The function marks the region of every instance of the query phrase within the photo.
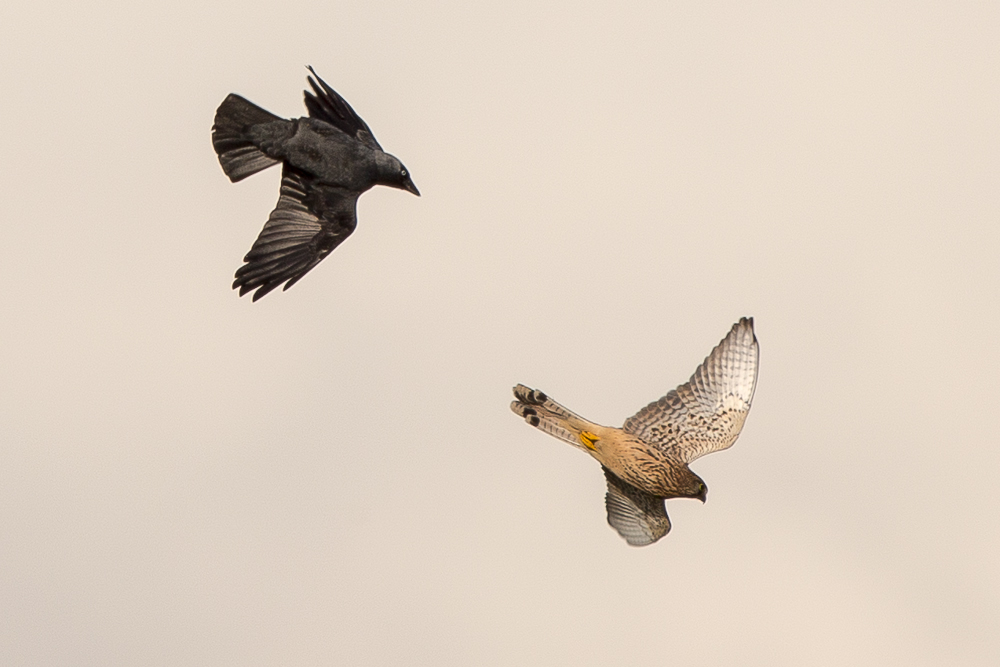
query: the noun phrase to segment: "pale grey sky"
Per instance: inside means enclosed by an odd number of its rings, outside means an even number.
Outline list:
[[[0,662],[6,665],[972,665],[1000,665],[1000,430],[998,426],[1000,297],[1000,6],[995,3],[744,2],[297,3],[40,3],[15,0],[0,5],[0,180],[5,191],[0,356]],[[340,92],[411,171],[423,197],[381,187],[361,197],[358,232],[295,287],[254,304],[230,291],[232,276],[277,199],[278,169],[229,184],[210,146],[214,108],[233,91],[282,116],[301,116],[307,63]],[[755,316],[762,365],[754,406],[737,446],[693,465],[709,486],[709,502],[669,501],[673,532],[651,548],[631,549],[604,522],[604,480],[596,462],[527,426],[507,409],[515,382],[536,386],[591,419],[614,425],[681,382],[741,315]]]

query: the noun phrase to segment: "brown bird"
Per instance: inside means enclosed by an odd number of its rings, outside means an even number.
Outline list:
[[[557,403],[540,391],[517,384],[511,409],[533,426],[588,453],[601,463],[607,482],[606,506],[609,524],[632,546],[646,546],[667,535],[671,527],[663,500],[671,498],[696,498],[705,502],[708,488],[702,479],[689,469],[689,464],[703,455],[729,448],[737,439],[751,406],[757,376],[759,349],[751,318],[742,318],[696,370],[689,381],[644,408],[625,422],[622,428],[607,427],[588,421]]]

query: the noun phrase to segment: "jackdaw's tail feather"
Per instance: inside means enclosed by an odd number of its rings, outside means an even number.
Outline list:
[[[234,94],[230,94],[219,107],[216,114],[212,134],[213,146],[219,156],[220,164],[231,181],[235,182],[278,163],[279,161],[269,157],[253,144],[247,131],[254,125],[276,121],[283,119]]]

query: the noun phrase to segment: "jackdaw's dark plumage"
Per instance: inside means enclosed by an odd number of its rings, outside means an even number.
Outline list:
[[[306,77],[313,91],[305,91],[305,104],[310,116],[285,120],[232,93],[217,109],[211,139],[225,173],[233,183],[281,162],[282,180],[279,201],[235,276],[233,288],[239,288],[241,296],[255,289],[254,302],[283,283],[286,291],[346,239],[356,229],[356,203],[361,194],[376,185],[386,185],[420,195],[407,170],[397,158],[384,152],[369,128],[344,99],[331,88],[309,67],[315,79]]]

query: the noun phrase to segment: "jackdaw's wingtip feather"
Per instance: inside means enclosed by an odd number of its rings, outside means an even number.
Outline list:
[[[306,79],[313,91],[304,90],[304,102],[310,117],[326,122],[355,138],[371,148],[382,150],[370,129],[365,122],[356,112],[349,103],[320,77],[311,66],[306,66],[316,79],[308,75]]]

